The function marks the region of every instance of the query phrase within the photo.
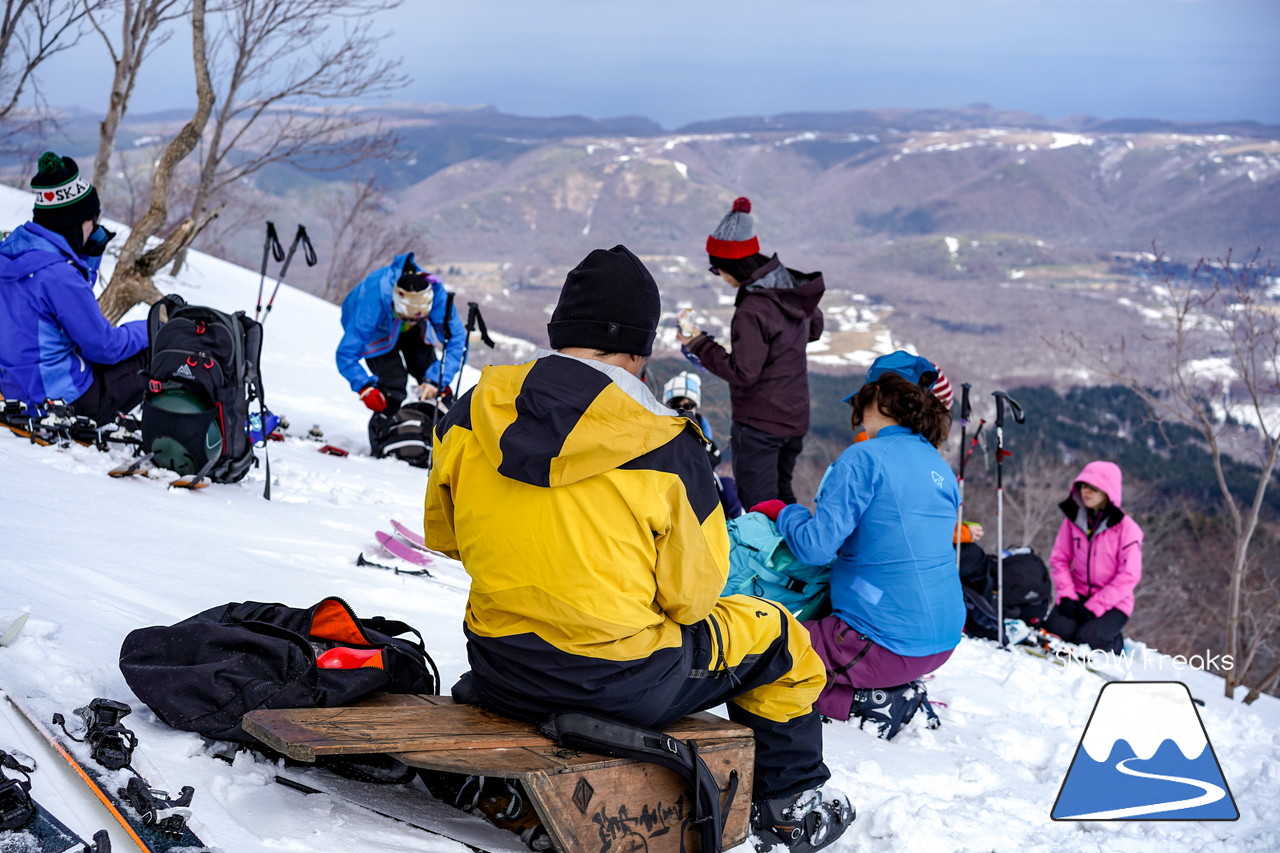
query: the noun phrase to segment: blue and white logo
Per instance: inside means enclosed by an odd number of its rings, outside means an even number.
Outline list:
[[[1114,682],[1104,685],[1050,815],[1055,820],[1237,820],[1239,813],[1190,693],[1182,682]]]

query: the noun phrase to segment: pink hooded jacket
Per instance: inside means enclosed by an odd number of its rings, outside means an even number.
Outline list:
[[[1114,607],[1131,616],[1134,603],[1133,590],[1141,579],[1143,533],[1139,525],[1122,511],[1122,472],[1113,462],[1095,461],[1085,466],[1073,483],[1068,498],[1059,505],[1066,516],[1058,532],[1050,559],[1051,574],[1055,589],[1055,602],[1065,598],[1078,598],[1094,616],[1100,616]],[[1088,514],[1079,491],[1079,482],[1084,482],[1104,491],[1110,502],[1090,536]]]

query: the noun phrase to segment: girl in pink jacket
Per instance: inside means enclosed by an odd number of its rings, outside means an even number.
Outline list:
[[[1066,516],[1057,534],[1050,561],[1056,603],[1043,627],[1066,640],[1117,653],[1123,648],[1122,630],[1135,605],[1133,591],[1141,577],[1143,531],[1122,509],[1122,476],[1120,468],[1112,462],[1094,461],[1085,466],[1072,485],[1068,498],[1059,505]]]

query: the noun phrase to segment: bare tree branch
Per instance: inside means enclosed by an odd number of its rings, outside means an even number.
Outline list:
[[[287,161],[301,168],[341,169],[372,158],[392,157],[395,138],[364,118],[356,107],[325,104],[389,92],[404,85],[408,79],[398,73],[399,60],[384,59],[381,48],[382,37],[371,33],[374,13],[398,7],[400,0],[241,0],[223,13],[214,71],[220,104],[211,121],[191,210],[195,219],[220,193],[274,163]],[[177,255],[173,271],[180,269],[185,256]]]
[[[109,168],[119,126],[126,114],[143,62],[150,51],[166,42],[171,34],[162,30],[165,24],[191,14],[190,0],[111,0],[105,1],[81,0],[87,17],[105,44],[114,70],[106,115],[100,125],[99,144],[94,166],[93,183],[100,193],[104,193],[110,175]],[[99,17],[118,17],[120,35],[118,45],[108,33],[105,25]],[[95,6],[105,7],[95,16]]]
[[[1280,305],[1266,295],[1265,283],[1272,278],[1273,267],[1259,265],[1259,252],[1245,263],[1234,262],[1230,252],[1212,265],[1202,260],[1185,281],[1166,274],[1155,292],[1164,298],[1171,322],[1164,339],[1166,358],[1154,372],[1134,363],[1123,343],[1100,352],[1089,350],[1078,336],[1063,336],[1062,347],[1083,365],[1135,391],[1158,420],[1186,424],[1203,439],[1209,453],[1222,504],[1229,517],[1233,540],[1225,618],[1225,651],[1237,664],[1225,676],[1225,694],[1232,698],[1235,686],[1248,678],[1259,653],[1280,628],[1280,612],[1268,608],[1265,595],[1256,599],[1245,595],[1251,576],[1250,549],[1257,533],[1264,501],[1280,458]],[[1249,474],[1251,495],[1244,496],[1231,486],[1228,475],[1228,439],[1250,443],[1258,468]],[[1247,429],[1236,426],[1236,419],[1249,423]],[[1157,267],[1164,260],[1157,250]],[[1241,391],[1244,402],[1234,402]],[[1262,682],[1274,680],[1269,673]]]
[[[22,112],[19,106],[25,93],[30,90],[36,109],[28,119],[37,119],[45,111],[35,72],[42,63],[77,44],[84,32],[83,26],[88,10],[101,7],[103,0],[3,0],[0,16],[0,128],[4,128],[3,137],[22,130],[5,126],[25,123],[17,120]]]
[[[205,34],[205,0],[192,0],[193,61],[196,81],[197,107],[194,115],[165,148],[156,165],[153,177],[150,209],[133,226],[120,254],[120,258],[111,282],[99,297],[99,305],[109,321],[115,324],[127,310],[140,301],[153,302],[161,297],[151,280],[155,272],[191,241],[198,232],[201,221],[199,217],[189,217],[157,246],[148,250],[147,243],[165,223],[168,215],[168,193],[176,168],[195,148],[213,110],[215,94],[209,71]]]

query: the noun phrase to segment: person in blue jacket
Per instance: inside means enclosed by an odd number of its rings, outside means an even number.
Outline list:
[[[133,321],[114,328],[101,313],[93,293],[102,253],[113,234],[98,223],[102,207],[97,193],[72,158],[46,152],[39,158],[37,174],[30,183],[35,192],[32,220],[18,227],[0,245],[0,393],[6,399],[26,402],[26,415],[44,415],[46,399],[70,404],[72,412],[104,425],[141,403],[145,388],[139,373],[146,365],[148,337],[145,321]]]
[[[418,400],[431,400],[448,391],[462,365],[466,337],[465,326],[452,306],[441,281],[419,269],[411,252],[396,256],[393,262],[368,274],[344,299],[340,316],[344,332],[336,352],[337,368],[372,413],[371,436],[376,422],[396,413],[408,395],[407,384],[410,375],[416,380]],[[433,345],[443,344],[443,356],[438,359]]]
[[[853,444],[829,467],[818,490],[814,513],[801,505],[752,507],[776,516],[778,530],[797,559],[812,566],[832,562],[830,574],[831,616],[806,623],[815,648],[827,664],[828,683],[815,706],[827,717],[848,719],[860,690],[884,687],[889,707],[910,701],[915,694],[911,682],[943,665],[960,641],[966,613],[951,543],[959,501],[957,480],[937,449],[950,429],[950,412],[915,374],[937,370],[923,357],[915,367],[881,370],[852,397],[852,427],[865,427],[869,440]]]

